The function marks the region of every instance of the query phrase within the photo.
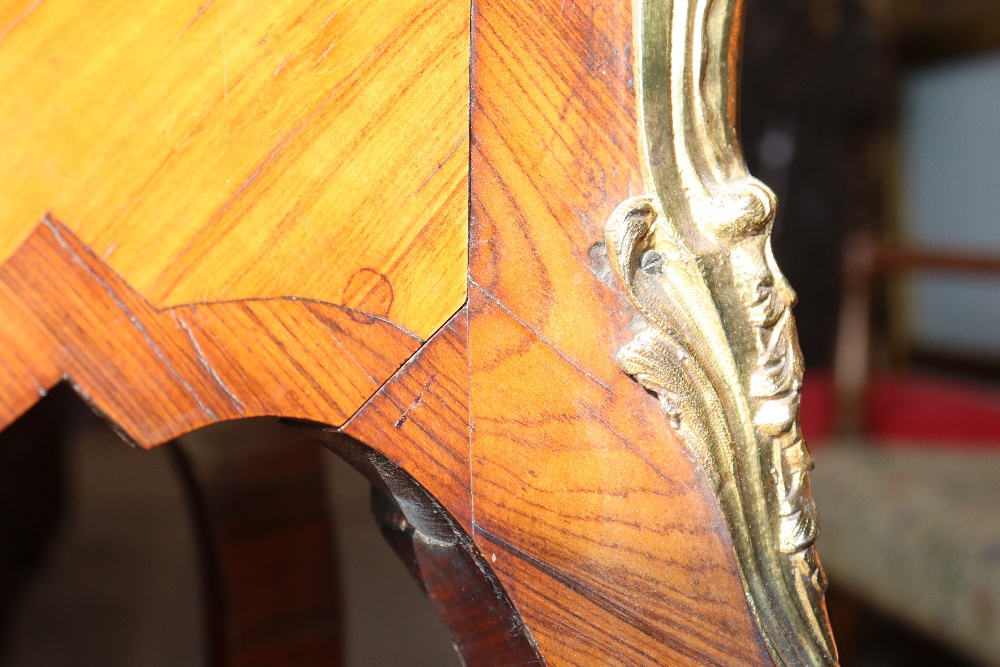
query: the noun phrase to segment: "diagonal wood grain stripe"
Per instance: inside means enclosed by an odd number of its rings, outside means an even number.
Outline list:
[[[357,410],[422,343],[420,339],[381,318],[327,304],[296,299],[274,299],[187,305],[165,310],[153,308],[59,222],[46,218],[0,270],[0,427],[8,425],[64,377],[92,405],[139,445],[148,448],[210,423],[243,417],[270,415],[313,419],[338,426]]]
[[[137,3],[130,0],[48,0],[38,3],[15,1],[0,7],[0,136],[0,262],[12,254],[48,210],[62,221],[154,306],[293,296],[353,307],[359,280],[374,271],[393,296],[378,303],[383,315],[426,339],[465,303],[468,214],[469,0],[165,0]]]

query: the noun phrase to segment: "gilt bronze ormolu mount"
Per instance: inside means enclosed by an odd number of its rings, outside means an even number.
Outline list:
[[[733,0],[637,0],[636,59],[640,138],[648,195],[631,198],[617,207],[606,226],[609,261],[627,296],[642,315],[646,326],[618,355],[622,369],[658,395],[680,437],[708,473],[733,542],[747,598],[761,634],[776,665],[786,667],[838,665],[823,599],[826,583],[814,546],[818,529],[808,478],[813,463],[797,423],[803,366],[791,309],[796,296],[773,260],[770,238],[777,202],[771,189],[748,174],[736,131],[737,86],[743,3]]]

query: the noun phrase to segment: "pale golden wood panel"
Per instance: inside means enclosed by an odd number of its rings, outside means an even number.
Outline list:
[[[262,297],[297,296],[373,311],[425,339],[464,303],[467,243],[469,0],[275,0],[173,0],[147,4],[118,0],[7,1],[0,4],[0,202],[0,261],[10,256],[48,210],[65,223],[155,306]]]

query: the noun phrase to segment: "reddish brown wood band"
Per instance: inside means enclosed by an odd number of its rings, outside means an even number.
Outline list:
[[[340,431],[376,449],[396,465],[407,472],[445,507],[465,531],[472,532],[472,489],[470,463],[468,332],[468,312],[464,307],[412,357]]]
[[[306,418],[341,425],[423,342],[385,320],[329,304],[293,299],[265,299],[180,306],[163,310],[154,309],[60,223],[47,218],[0,269],[0,427],[9,424],[64,378],[93,406],[140,446],[151,447],[211,423],[243,417],[270,415]]]

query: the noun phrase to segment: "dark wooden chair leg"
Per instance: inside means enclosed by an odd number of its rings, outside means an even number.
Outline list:
[[[482,557],[470,540],[452,539],[444,541],[420,531],[410,522],[394,498],[373,485],[372,490],[372,512],[383,536],[431,601],[451,633],[456,647],[466,664],[478,667],[482,665],[517,665],[542,664],[534,649],[525,642],[511,640],[506,633],[497,632],[499,619],[512,617],[513,610],[505,597],[482,585],[485,572],[479,562]],[[516,620],[510,627],[510,632],[516,633],[524,631]]]
[[[0,658],[5,650],[9,619],[20,592],[30,575],[44,560],[45,553],[65,513],[67,483],[66,474],[66,439],[72,423],[73,395],[63,386],[57,386],[48,396],[0,433],[0,552]]]
[[[518,667],[544,664],[518,613],[473,540],[431,494],[404,471],[388,459],[366,445],[346,436],[319,429],[320,436],[330,449],[340,455],[372,482],[372,511],[383,535],[419,584],[448,628],[457,651],[465,664],[471,667]]]
[[[238,442],[223,427],[183,438],[172,445],[190,496],[203,547],[203,567],[208,603],[210,664],[214,667],[269,667],[280,665],[335,667],[342,664],[340,595],[330,517],[328,513],[320,457],[323,451],[312,442],[301,442],[293,432],[281,429],[286,438],[249,438],[246,425],[237,427]]]

